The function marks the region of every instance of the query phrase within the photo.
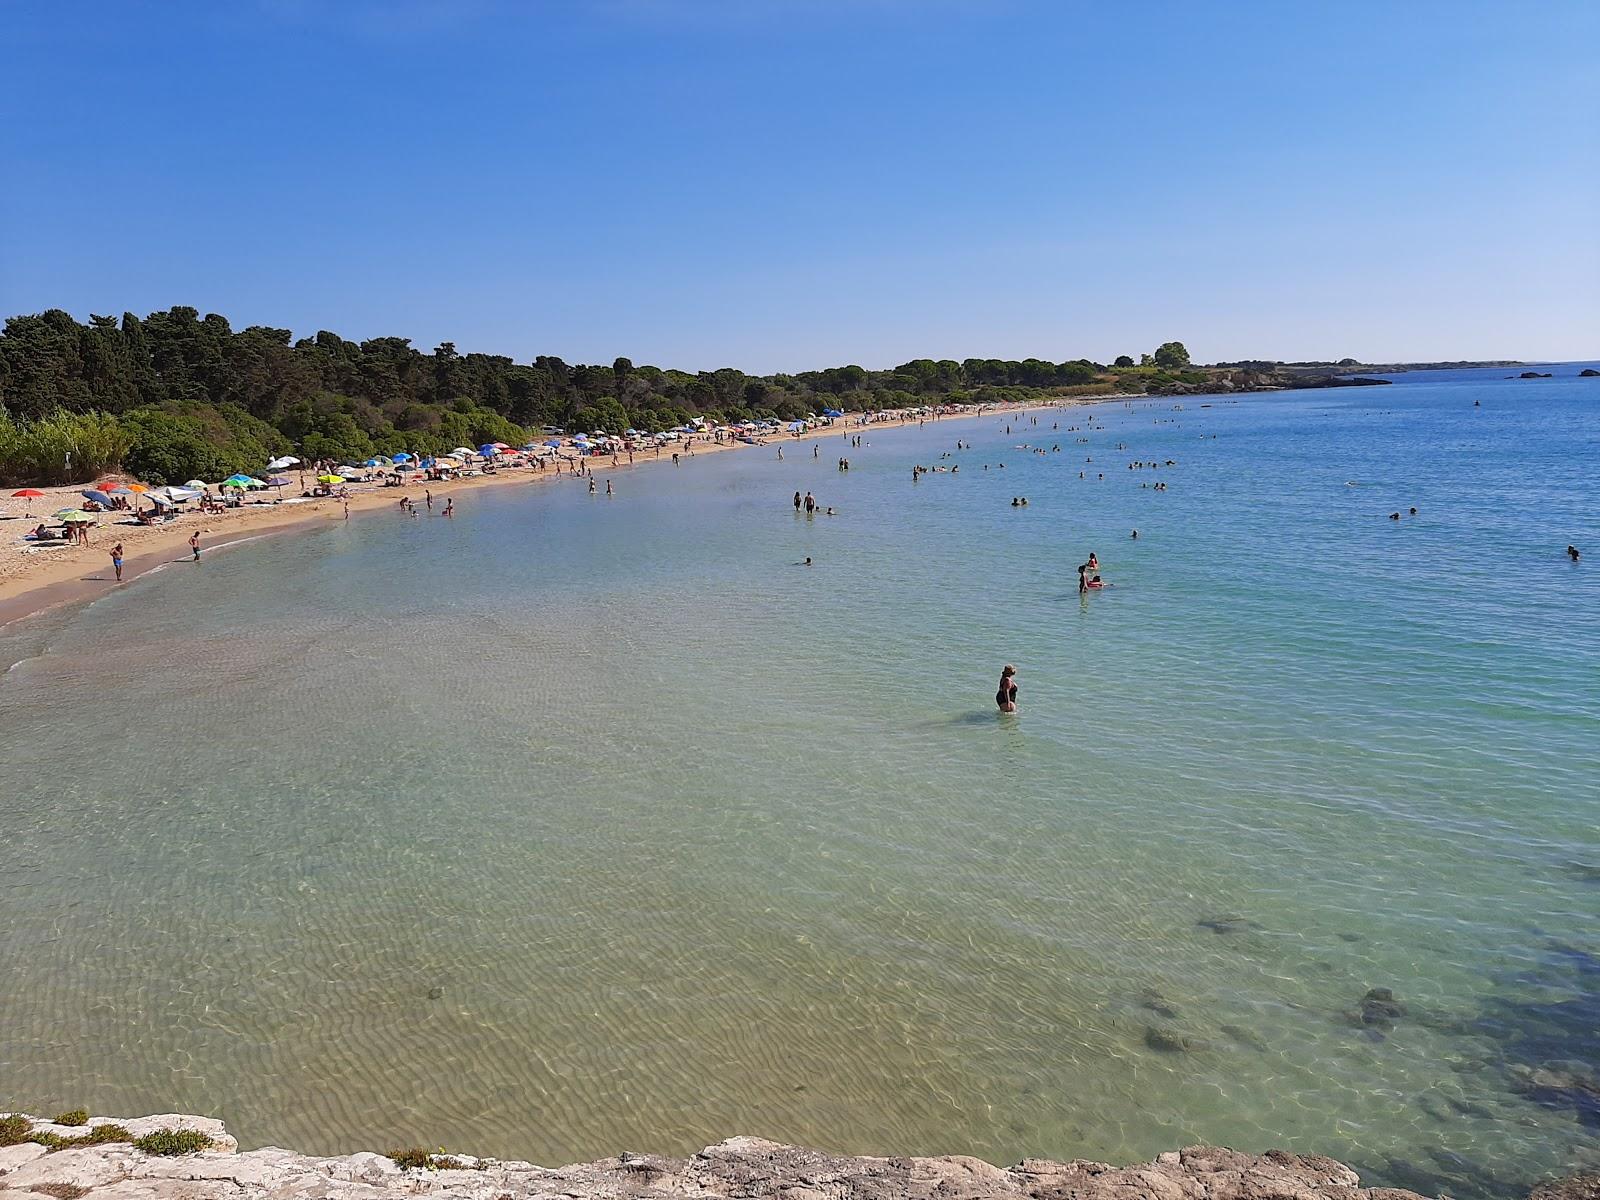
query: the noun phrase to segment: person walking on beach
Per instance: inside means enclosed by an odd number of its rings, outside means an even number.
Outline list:
[[[1016,668],[1008,663],[1003,669],[996,695],[996,701],[999,711],[1007,713],[1014,713],[1018,711],[1016,700],[1018,689],[1016,682]]]
[[[596,485],[592,475],[588,482],[588,493],[591,495],[595,494],[596,490]]]
[[[613,482],[608,478],[606,485],[605,494],[609,496],[614,495]]]
[[[122,582],[123,576],[123,545],[119,542],[111,549],[110,554],[113,564],[116,582]]]
[[[442,515],[448,518],[453,518],[453,498],[447,500],[443,510]]]
[[[188,542],[192,552],[192,561],[196,562],[200,561],[201,551],[200,535],[198,529],[192,532]]]
[[[425,501],[426,507],[431,513],[432,507],[432,503],[431,490],[425,489]]]

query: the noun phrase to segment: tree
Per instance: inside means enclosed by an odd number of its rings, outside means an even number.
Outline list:
[[[1115,360],[1113,365],[1117,368],[1130,368],[1136,365],[1131,356],[1125,355],[1120,355]]]
[[[1155,365],[1167,369],[1180,369],[1186,367],[1190,364],[1190,355],[1182,342],[1170,341],[1161,345],[1155,352],[1154,357]]]

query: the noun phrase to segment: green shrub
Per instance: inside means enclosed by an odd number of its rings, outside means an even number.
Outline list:
[[[420,1169],[433,1170],[456,1169],[485,1169],[481,1166],[474,1168],[463,1159],[442,1151],[432,1152],[420,1147],[413,1147],[408,1149],[397,1149],[389,1152],[388,1157],[403,1169]]]
[[[67,484],[88,481],[120,466],[132,443],[132,434],[112,415],[96,412],[79,413],[59,410],[34,420],[17,422],[0,412],[0,484]]]
[[[130,1132],[121,1125],[110,1123],[89,1128],[84,1134],[74,1137],[67,1137],[47,1131],[36,1131],[29,1134],[27,1140],[43,1146],[52,1153],[63,1150],[110,1143],[127,1142],[132,1138]]]
[[[82,1126],[87,1124],[89,1117],[87,1110],[80,1108],[58,1114],[54,1119],[54,1124],[69,1126]]]
[[[174,1156],[195,1153],[210,1148],[214,1143],[211,1137],[199,1131],[187,1129],[161,1129],[145,1135],[133,1141],[133,1147],[146,1154],[158,1156]]]
[[[28,1141],[33,1126],[29,1119],[18,1114],[0,1117],[0,1147],[17,1145]]]

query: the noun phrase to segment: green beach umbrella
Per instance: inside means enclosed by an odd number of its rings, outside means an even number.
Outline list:
[[[92,522],[97,519],[94,514],[78,509],[68,508],[57,511],[52,518],[65,523]]]

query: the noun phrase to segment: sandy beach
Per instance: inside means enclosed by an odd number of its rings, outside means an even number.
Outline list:
[[[163,563],[190,561],[188,538],[198,529],[204,555],[248,539],[310,528],[346,517],[341,497],[263,499],[221,512],[184,512],[172,521],[140,526],[129,513],[109,512],[92,528],[88,545],[28,542],[23,536],[53,512],[81,504],[83,484],[42,489],[44,496],[25,500],[6,497],[0,519],[0,625],[58,606],[90,600],[116,584],[109,552],[120,540],[124,548],[124,586]],[[592,473],[608,475],[670,461],[675,448],[686,465],[699,456],[737,450],[775,451],[778,446],[802,447],[855,433],[898,428],[928,420],[949,421],[1003,413],[1020,415],[1040,408],[1077,406],[1126,397],[1093,397],[1065,399],[1055,404],[1002,406],[921,417],[867,418],[866,414],[851,412],[831,425],[798,436],[774,436],[762,442],[696,440],[691,448],[680,442],[656,451],[637,451],[633,465],[597,455],[588,460]],[[395,507],[402,495],[420,499],[425,488],[436,497],[465,496],[480,488],[540,485],[575,477],[577,458],[564,458],[556,465],[540,469],[530,466],[503,467],[492,473],[447,481],[411,482],[397,489],[374,482],[348,484],[350,516]]]

